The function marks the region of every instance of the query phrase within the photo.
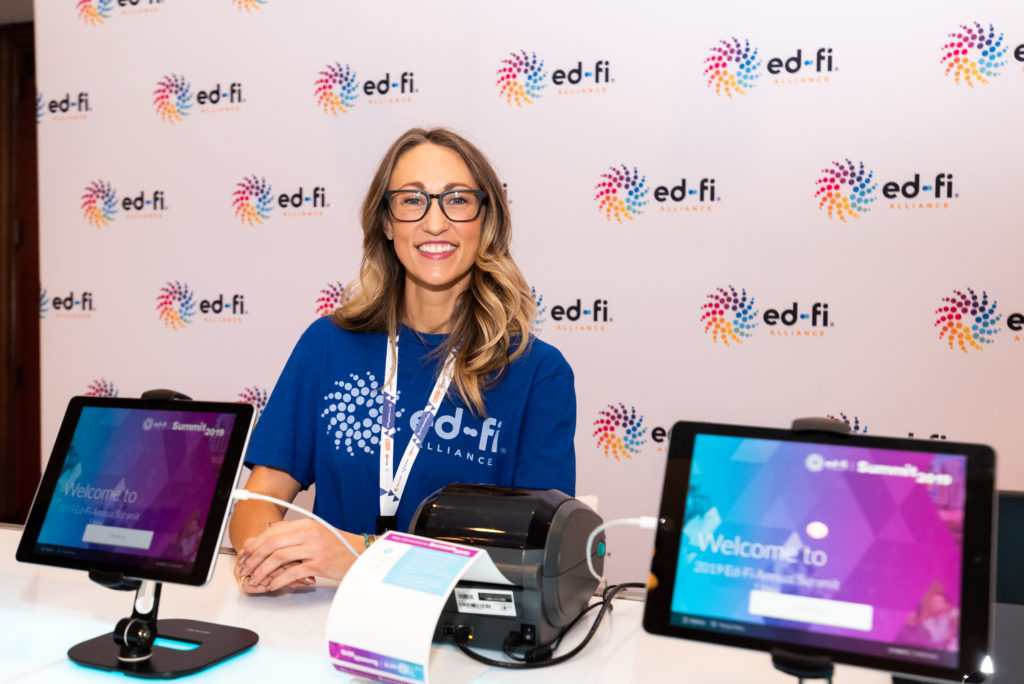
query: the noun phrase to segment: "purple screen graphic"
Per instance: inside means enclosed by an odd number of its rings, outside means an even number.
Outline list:
[[[232,414],[86,406],[82,409],[37,541],[37,552],[88,559],[116,557],[129,564],[189,572],[195,561],[235,419]]]
[[[672,606],[672,623],[692,628],[724,631],[781,641],[955,667],[958,655],[962,585],[962,545],[966,479],[966,456],[912,452],[700,434],[696,436]]]

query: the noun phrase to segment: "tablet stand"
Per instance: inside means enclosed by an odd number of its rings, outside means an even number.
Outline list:
[[[127,578],[120,572],[89,570],[90,579],[110,589],[136,592],[132,615],[119,621],[113,633],[100,636],[73,646],[68,652],[69,659],[81,665],[97,669],[119,672],[128,676],[153,679],[170,679],[198,672],[251,648],[259,640],[256,633],[246,629],[187,619],[157,619],[162,582]],[[143,393],[140,398],[189,401],[191,397],[171,389],[153,389]],[[167,647],[156,643],[159,638],[175,643],[175,647]]]
[[[142,678],[169,679],[195,673],[251,648],[259,640],[256,633],[246,629],[186,619],[156,619],[162,583],[125,578],[122,573],[106,573],[90,570],[89,578],[106,587],[117,590],[136,590],[132,615],[119,621],[113,633],[102,635],[76,645],[68,651],[69,658],[80,665]],[[155,643],[158,638],[177,642],[176,647],[166,647]]]
[[[805,679],[824,679],[827,684],[831,684],[834,670],[834,664],[828,655],[813,656],[793,653],[775,647],[771,651],[772,662],[775,669],[798,678],[799,684],[803,684]]]

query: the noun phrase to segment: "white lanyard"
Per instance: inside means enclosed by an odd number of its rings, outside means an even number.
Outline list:
[[[397,349],[398,341],[397,336],[394,345],[387,341],[385,368],[386,384],[382,387],[383,403],[381,417],[380,464],[379,484],[380,488],[380,512],[382,516],[393,516],[397,511],[409,474],[454,375],[455,350],[450,354],[441,371],[419,420],[412,433],[400,463],[398,473],[394,475],[394,445],[397,402]]]

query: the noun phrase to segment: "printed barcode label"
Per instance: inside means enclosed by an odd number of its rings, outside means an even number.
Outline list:
[[[510,616],[514,617],[516,613],[513,592],[489,589],[483,590],[468,588],[455,588],[455,595],[458,611],[464,613]]]

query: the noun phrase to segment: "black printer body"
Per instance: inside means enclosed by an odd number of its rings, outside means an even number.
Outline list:
[[[507,583],[460,581],[444,607],[433,637],[435,641],[452,641],[459,630],[468,630],[474,647],[501,650],[508,639],[523,646],[548,645],[587,605],[598,584],[586,565],[586,541],[591,532],[603,522],[599,515],[585,504],[557,490],[530,490],[455,483],[426,498],[415,514],[409,533],[485,549]],[[603,572],[604,534],[599,534],[591,551],[596,571]]]

